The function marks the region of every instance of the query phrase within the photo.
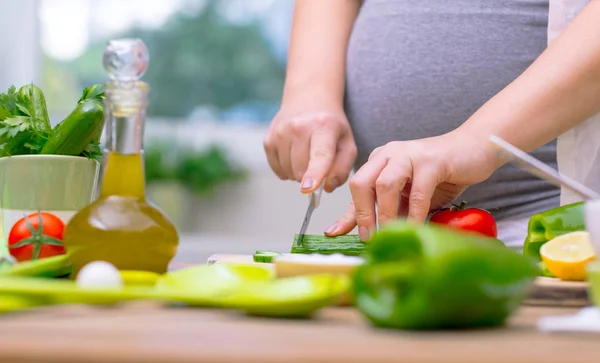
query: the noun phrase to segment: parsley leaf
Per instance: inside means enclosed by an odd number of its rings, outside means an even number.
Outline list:
[[[1,128],[0,129],[0,136],[6,135],[9,137],[15,137],[17,133],[21,132],[26,131],[32,128],[33,126],[32,118],[27,116],[14,116],[6,119],[0,123]]]
[[[32,153],[38,153],[42,149],[46,142],[48,138],[50,133],[48,132],[41,131],[35,133],[24,143],[23,147],[27,149]]]
[[[100,146],[100,142],[93,141],[89,143],[81,154],[81,156],[83,156],[91,159],[98,160],[103,156],[103,152]]]
[[[7,110],[11,115],[14,114],[14,110],[16,107],[17,99],[17,95],[15,86],[14,85],[9,88],[7,92],[1,93],[0,94],[0,107]]]
[[[12,114],[10,111],[7,106],[0,106],[0,121],[4,120],[9,117],[13,115]]]
[[[83,91],[82,95],[78,102],[79,103],[88,99],[92,99],[103,100],[105,95],[104,89],[104,85],[100,84],[96,84],[89,87],[85,87]]]

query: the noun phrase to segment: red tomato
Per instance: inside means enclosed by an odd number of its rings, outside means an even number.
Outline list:
[[[64,254],[65,250],[62,241],[65,225],[61,219],[52,214],[44,212],[37,212],[29,215],[21,219],[14,224],[8,236],[8,244],[11,255],[20,262],[40,258],[54,256]]]
[[[451,208],[443,209],[434,213],[430,218],[430,222],[449,226],[450,227],[465,231],[476,232],[490,237],[497,238],[497,225],[492,215],[487,211],[476,208],[471,208],[465,209],[466,202],[462,202],[460,206],[453,205]]]

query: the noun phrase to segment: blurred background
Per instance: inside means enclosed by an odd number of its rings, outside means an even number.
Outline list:
[[[31,82],[39,85],[45,93],[52,122],[57,123],[71,111],[84,86],[105,82],[107,78],[102,67],[102,53],[108,39],[120,37],[139,37],[146,43],[150,52],[150,65],[144,79],[150,86],[145,148],[148,198],[160,206],[176,223],[182,236],[180,252],[177,258],[180,262],[203,263],[212,253],[251,253],[260,249],[271,249],[286,252],[299,229],[309,200],[301,194],[297,183],[280,181],[270,170],[263,151],[262,140],[269,123],[278,109],[284,78],[293,0],[0,0],[4,10],[0,24],[0,89],[5,90],[12,84],[18,86]],[[313,216],[309,232],[319,233],[342,214],[351,198],[346,185],[333,194],[324,196],[322,205]]]

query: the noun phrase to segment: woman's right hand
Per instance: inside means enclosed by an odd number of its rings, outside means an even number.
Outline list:
[[[292,108],[283,106],[273,120],[264,139],[264,146],[270,166],[277,176],[283,180],[295,180],[301,182],[301,192],[306,193],[313,192],[325,180],[324,191],[331,192],[344,183],[348,178],[357,155],[357,150],[350,126],[343,110],[334,108],[326,108],[311,110]]]

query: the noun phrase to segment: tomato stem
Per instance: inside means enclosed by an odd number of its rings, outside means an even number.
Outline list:
[[[453,204],[452,205],[450,209],[454,211],[464,210],[467,204],[467,202],[466,201],[462,201],[459,205]]]

